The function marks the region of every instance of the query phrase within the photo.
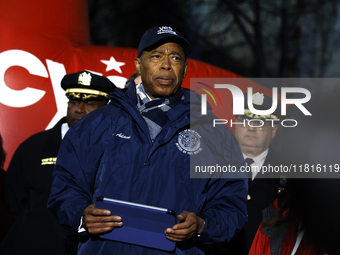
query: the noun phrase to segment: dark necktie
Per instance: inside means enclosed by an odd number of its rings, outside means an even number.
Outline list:
[[[245,161],[248,167],[249,166],[251,169],[251,164],[255,163],[253,162],[255,161],[251,158],[246,158]],[[248,177],[250,182],[252,179],[252,172],[250,172],[252,171],[248,172]]]
[[[250,166],[252,166],[250,165],[254,163],[254,160],[251,158],[246,158],[245,161],[249,167]]]

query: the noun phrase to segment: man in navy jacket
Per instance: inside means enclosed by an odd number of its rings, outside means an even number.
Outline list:
[[[186,58],[191,50],[190,44],[182,35],[170,27],[163,26],[149,29],[143,36],[138,48],[138,56],[135,60],[136,69],[142,78],[142,83],[130,87],[125,91],[117,89],[111,95],[111,103],[84,118],[71,128],[62,143],[58,157],[48,206],[56,215],[62,225],[73,229],[85,236],[83,241],[78,247],[78,254],[163,254],[167,252],[150,248],[102,239],[98,235],[124,226],[124,219],[108,210],[95,208],[96,198],[100,196],[165,208],[170,208],[177,212],[180,223],[164,230],[166,238],[176,243],[175,254],[203,254],[200,244],[213,244],[230,239],[244,224],[247,218],[246,207],[247,185],[243,175],[224,176],[223,173],[212,175],[203,171],[203,166],[230,166],[238,170],[243,164],[244,160],[238,143],[227,126],[212,128],[213,114],[201,115],[200,100],[199,95],[181,87],[182,81],[186,74],[187,68]],[[194,165],[201,166],[202,174],[191,179],[191,172]]]

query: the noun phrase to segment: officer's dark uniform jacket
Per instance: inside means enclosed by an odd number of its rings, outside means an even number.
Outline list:
[[[276,179],[271,174],[271,178],[265,177],[265,175],[269,175],[272,173],[264,173],[263,176],[260,172],[254,180],[248,182],[248,202],[247,206],[248,210],[248,221],[244,227],[248,251],[250,248],[258,228],[262,221],[262,211],[275,201],[278,195],[279,189],[284,183],[282,185],[280,178],[281,177],[280,173],[275,173]],[[268,154],[263,165],[264,166],[278,166],[283,165],[284,167],[287,163],[287,160],[285,156],[277,152],[271,148],[269,148]]]
[[[35,134],[22,143],[15,152],[7,171],[4,184],[4,201],[5,205],[15,219],[15,221],[2,243],[0,251],[1,254],[64,254],[63,231],[57,220],[47,208],[47,202],[49,195],[52,182],[52,174],[61,142],[61,125],[67,121],[64,116],[52,129]]]
[[[262,221],[262,211],[274,202],[277,197],[280,188],[283,188],[285,183],[282,183],[280,179],[280,173],[264,173],[260,172],[254,180],[248,180],[248,193],[247,202],[248,220],[239,234],[235,236],[229,243],[221,245],[219,246],[217,254],[225,254],[246,255],[249,251],[258,228]],[[279,153],[270,147],[263,166],[278,166],[287,164],[287,160],[284,154]]]
[[[200,102],[197,93],[184,89],[184,101],[167,112],[169,120],[152,143],[147,124],[136,108],[136,95],[135,86],[129,86],[126,92],[116,89],[112,96],[111,104],[92,112],[70,128],[61,145],[53,177],[54,178],[48,205],[63,225],[78,229],[81,216],[87,206],[96,202],[96,198],[101,196],[171,209],[180,214],[183,210],[194,212],[205,220],[204,232],[198,238],[177,244],[175,254],[202,254],[197,245],[201,243],[208,244],[230,239],[236,231],[242,227],[246,220],[246,207],[247,185],[245,179],[191,178],[189,168],[191,156],[178,144],[182,133],[195,131],[201,135],[200,144],[197,154],[197,164],[204,165],[215,161],[208,162],[207,158],[218,158],[226,164],[239,168],[244,162],[238,143],[228,128],[224,125],[211,129],[213,115],[200,116],[201,109],[199,104],[190,107],[190,94],[195,93],[197,101]],[[166,252],[97,238],[89,236],[87,240],[78,246],[78,254],[167,254]]]

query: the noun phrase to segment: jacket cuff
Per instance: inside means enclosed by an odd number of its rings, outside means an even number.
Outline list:
[[[202,243],[208,240],[210,236],[209,225],[208,217],[207,219],[206,216],[198,214],[197,215],[197,216],[203,219],[204,223],[204,228],[201,234],[199,235],[197,235],[196,240],[195,238],[194,242],[200,242]]]
[[[76,228],[76,232],[81,235],[87,235],[88,233],[86,228],[84,228],[84,224],[83,220],[84,210],[82,210],[82,211],[78,213],[75,217],[75,219],[79,219],[74,221],[76,222],[73,224],[77,224]]]
[[[86,225],[84,217],[85,216],[83,213],[80,219],[80,223],[78,227],[78,233],[86,232],[87,231],[86,229]]]

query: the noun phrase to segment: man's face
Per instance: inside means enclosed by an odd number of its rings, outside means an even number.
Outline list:
[[[140,58],[135,59],[136,70],[140,73],[145,91],[150,97],[152,99],[160,97],[170,97],[178,91],[186,74],[187,66],[185,59],[184,51],[182,47],[176,43],[169,42],[162,45],[151,51],[143,51]]]
[[[254,157],[259,155],[269,147],[271,141],[275,136],[278,126],[278,125],[271,126],[271,124],[267,125],[263,125],[262,127],[250,127],[257,125],[251,121],[249,126],[246,119],[244,127],[242,124],[235,124],[235,136],[239,143],[242,151],[244,154],[250,157]],[[243,122],[244,118],[239,115],[236,119],[237,122]]]
[[[68,107],[66,119],[69,127],[70,127],[78,121],[87,114],[107,104],[107,100],[91,101],[85,101],[69,100],[68,105]]]

